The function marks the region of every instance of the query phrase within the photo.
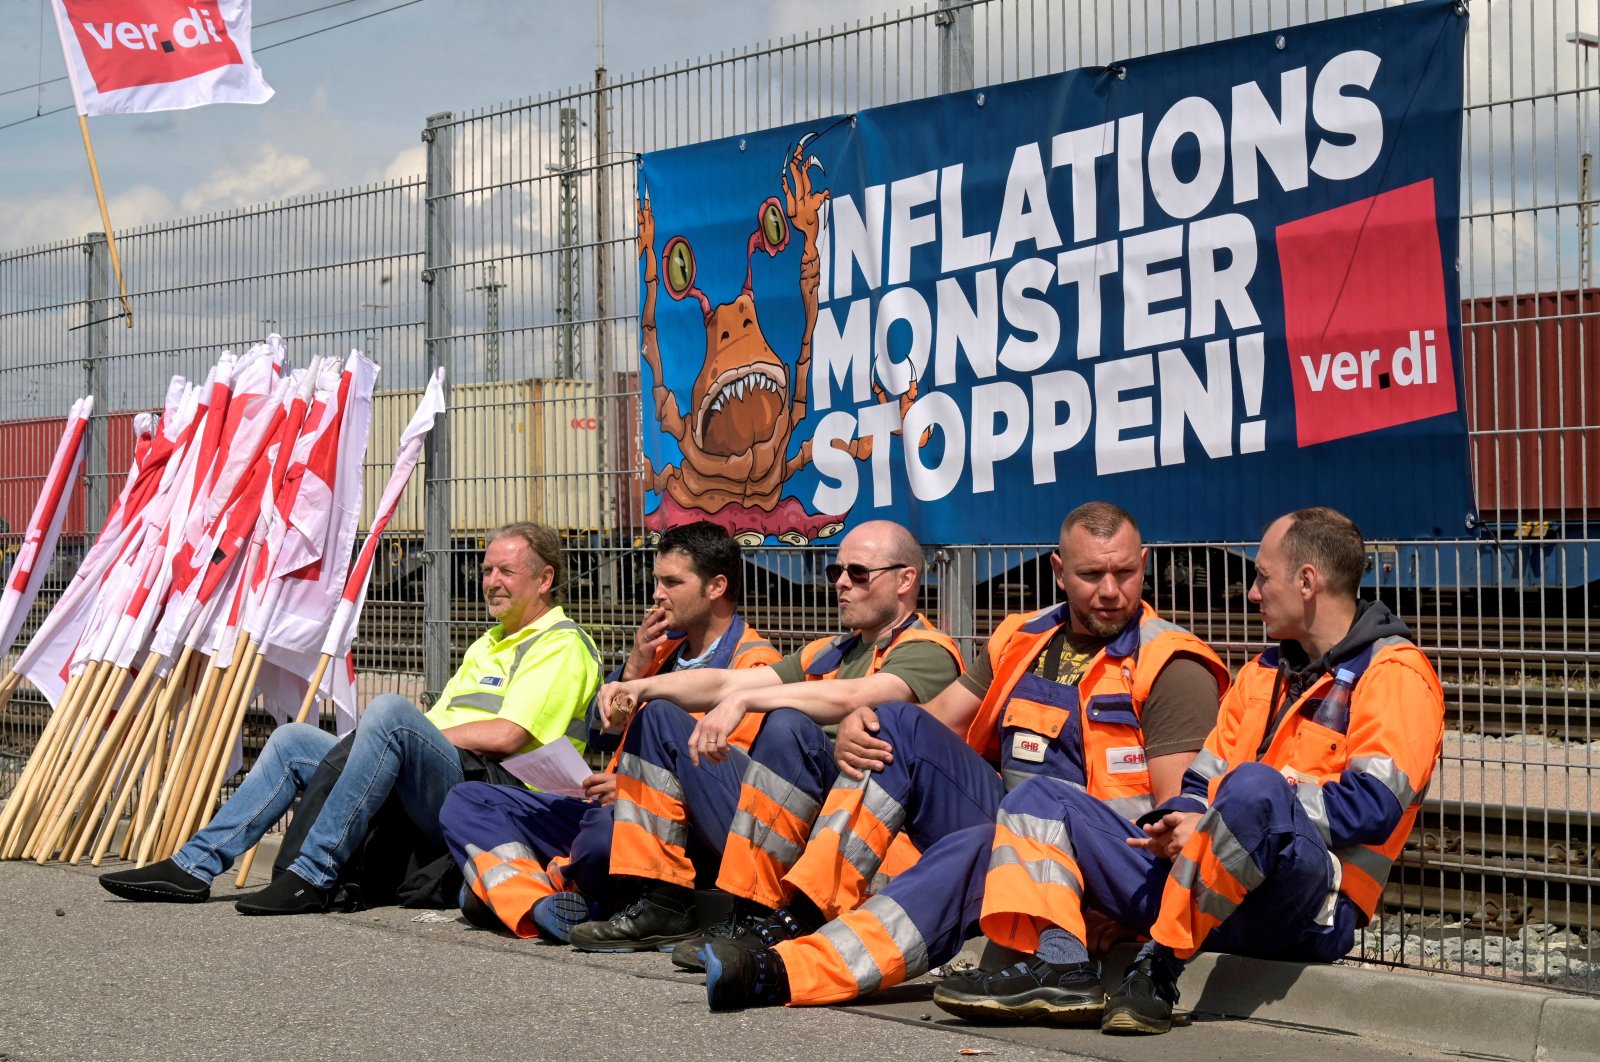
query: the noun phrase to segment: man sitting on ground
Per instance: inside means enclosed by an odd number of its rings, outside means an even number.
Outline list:
[[[426,715],[400,695],[375,697],[344,742],[310,724],[288,723],[276,729],[233,797],[174,856],[141,868],[102,875],[99,882],[111,893],[136,901],[199,902],[208,898],[211,882],[279,820],[336,745],[346,744],[349,756],[289,868],[264,889],[235,904],[241,914],[298,914],[324,910],[348,860],[366,836],[371,819],[392,793],[420,835],[443,848],[438,814],[447,792],[471,770],[555,740],[571,740],[581,752],[586,734],[585,710],[599,682],[598,655],[590,639],[553,600],[560,569],[560,539],[551,528],[520,522],[492,532],[484,557],[481,580],[489,612],[498,622],[469,648],[460,668]]]

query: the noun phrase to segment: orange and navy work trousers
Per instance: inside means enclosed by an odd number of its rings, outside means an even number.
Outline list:
[[[576,889],[604,904],[614,902],[608,872],[612,830],[612,809],[576,799],[527,790],[519,787],[468,781],[451,788],[440,811],[440,823],[447,846],[463,872],[467,888],[492,909],[510,931],[521,938],[538,935],[529,913],[536,902],[553,892]]]
[[[610,865],[612,875],[646,879],[688,887],[709,886],[716,877],[738,816],[742,777],[752,766],[751,756],[735,746],[720,764],[704,758],[695,766],[688,754],[688,741],[697,720],[674,705],[656,699],[634,717],[625,736],[617,766],[616,819]],[[825,748],[828,741],[818,728],[817,737]]]
[[[815,933],[777,944],[774,949],[784,961],[792,1005],[822,1005],[850,1000],[907,981],[956,956],[967,937],[976,932],[994,831],[992,823],[967,827],[943,837],[924,851],[919,861],[853,910],[843,913]]]
[[[804,893],[826,917],[833,918],[858,906],[872,892],[895,838],[903,833],[918,851],[926,851],[945,836],[973,826],[992,826],[1005,789],[998,774],[983,758],[947,727],[916,704],[892,702],[878,706],[879,736],[893,747],[893,759],[880,770],[865,773],[859,781],[840,771],[827,795],[802,853],[783,880],[786,888]]]
[[[1124,842],[1144,834],[1101,801],[1068,784],[1049,778],[1032,779],[1006,796],[998,816],[981,914],[981,930],[998,943],[1031,953],[1043,928],[1055,925],[1083,939],[1085,904],[1169,947],[1182,959],[1204,948],[1266,958],[1330,962],[1353,946],[1356,908],[1335,895],[1334,863],[1317,829],[1294,795],[1294,790],[1275,769],[1261,764],[1243,764],[1227,775],[1179,857],[1170,864]]]

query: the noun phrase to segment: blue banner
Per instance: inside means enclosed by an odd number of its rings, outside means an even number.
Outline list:
[[[1009,83],[644,156],[639,192],[644,440],[652,527],[710,517],[752,543],[826,541],[866,519],[897,519],[930,544],[1052,542],[1065,512],[1087,499],[1113,500],[1133,512],[1150,540],[1254,539],[1270,518],[1303,505],[1334,505],[1355,519],[1369,538],[1455,537],[1473,510],[1465,423],[1457,262],[1464,16],[1450,2],[1424,2],[1061,74]]]

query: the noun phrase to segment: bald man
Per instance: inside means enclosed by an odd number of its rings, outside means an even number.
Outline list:
[[[638,899],[607,920],[581,923],[567,931],[572,946],[589,951],[651,951],[698,935],[693,887],[711,883],[741,899],[771,908],[782,902],[781,879],[803,850],[811,826],[838,772],[832,744],[822,727],[839,722],[862,704],[929,699],[953,682],[963,669],[957,645],[915,610],[925,562],[923,547],[906,528],[886,520],[863,524],[846,535],[826,573],[836,591],[843,634],[814,641],[771,666],[735,671],[679,672],[608,684],[599,695],[603,714],[621,692],[648,706],[630,724],[619,762],[611,874],[639,881]],[[728,739],[749,713],[763,714],[761,729],[747,755]]]

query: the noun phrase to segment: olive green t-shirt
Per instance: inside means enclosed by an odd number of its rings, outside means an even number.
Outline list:
[[[956,658],[941,645],[922,639],[900,641],[888,650],[879,672],[894,675],[902,679],[910,689],[910,700],[921,704],[939,693],[958,677],[960,669]],[[845,679],[864,677],[871,662],[875,646],[864,642],[859,642],[845,654],[835,677]],[[784,683],[806,681],[800,651],[788,655],[771,666]],[[881,648],[887,639],[880,639],[877,647]]]

